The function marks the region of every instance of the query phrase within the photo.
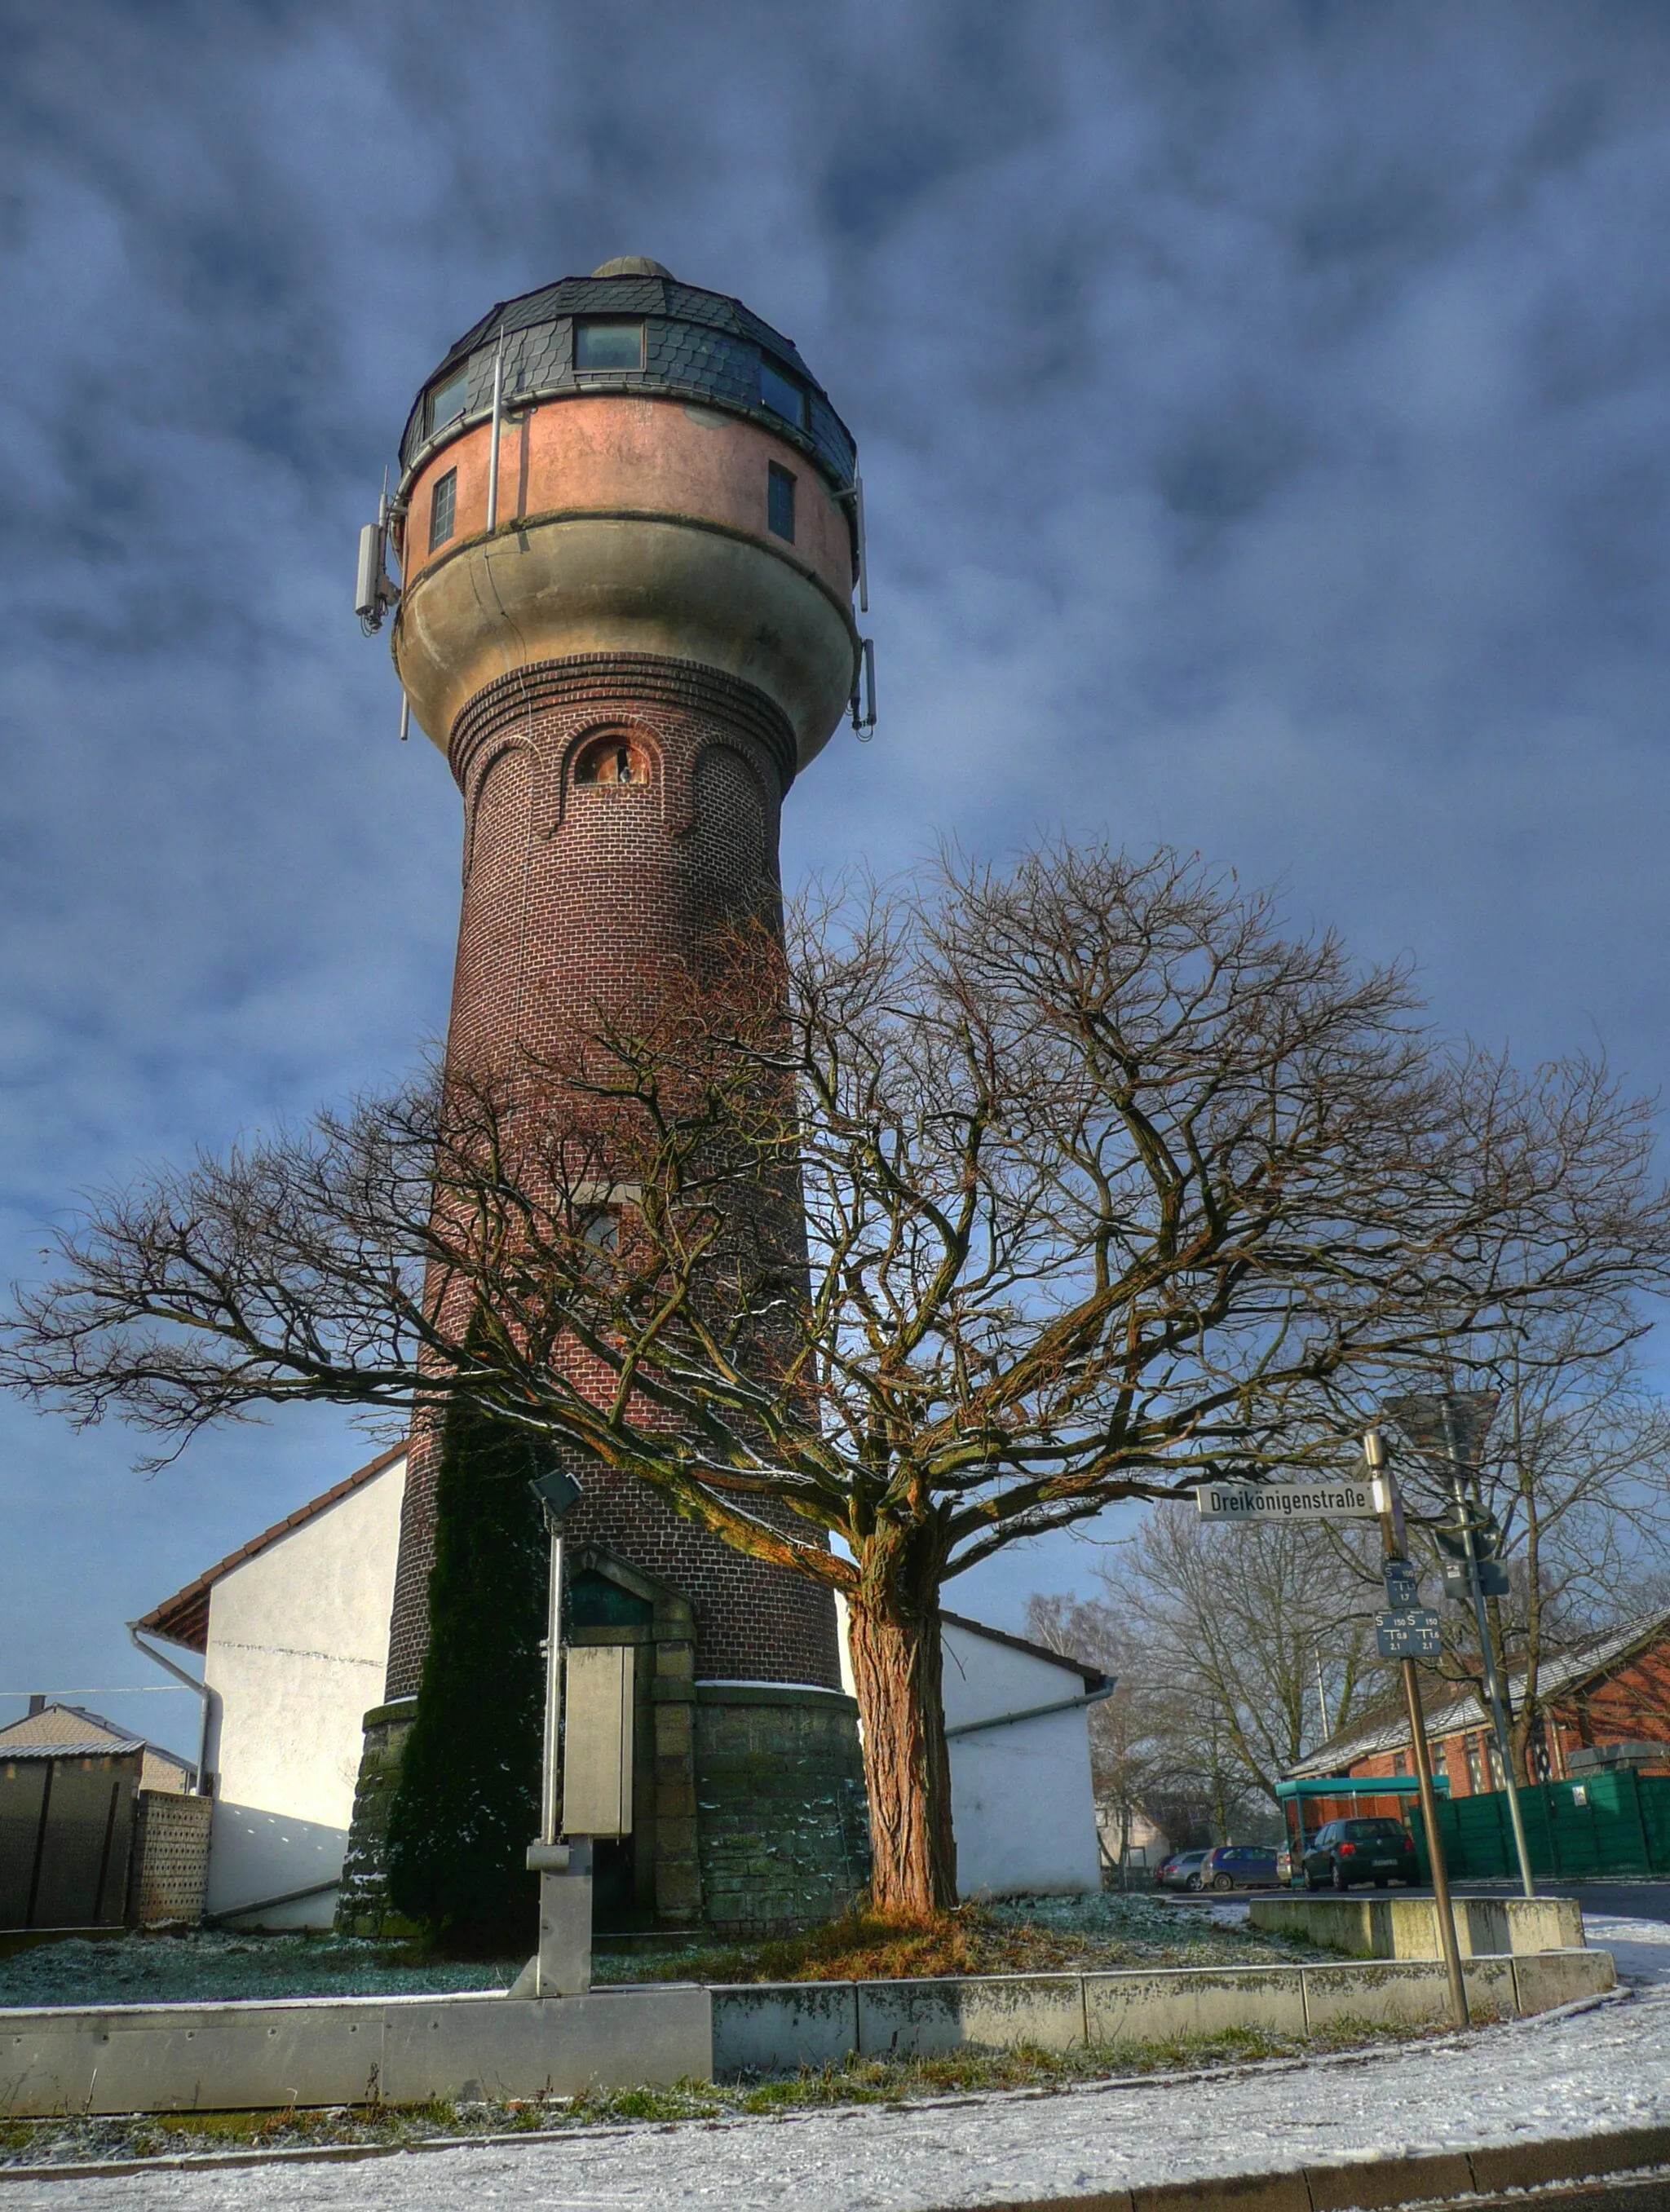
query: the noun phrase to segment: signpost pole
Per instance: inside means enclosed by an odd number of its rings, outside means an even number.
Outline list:
[[[1406,1656],[1400,1662],[1421,1808],[1429,1850],[1440,1947],[1446,1971],[1452,2017],[1456,2027],[1467,2027],[1470,2019],[1443,1846],[1438,1827],[1436,1792],[1414,1659]],[[1395,1480],[1388,1466],[1384,1443],[1378,1431],[1370,1430],[1363,1440],[1363,1458],[1373,1474],[1384,1482],[1385,1509],[1381,1516],[1386,1558],[1407,1561],[1407,1553],[1401,1503]]]
[[[591,1986],[592,1905],[592,1841],[588,1835],[560,1839],[561,1747],[563,1677],[562,1632],[564,1580],[564,1522],[579,1495],[579,1486],[562,1472],[554,1471],[533,1482],[550,1535],[546,1691],[539,1838],[527,1850],[526,1866],[539,1876],[538,1950],[512,1993],[542,1998],[585,1993]]]
[[[1466,1496],[1463,1462],[1451,1401],[1447,1394],[1443,1401],[1444,1432],[1452,1497],[1465,1547],[1465,1570],[1474,1613],[1485,1674],[1524,1897],[1533,1899],[1535,1893],[1503,1694],[1479,1571],[1479,1555],[1470,1504]]]

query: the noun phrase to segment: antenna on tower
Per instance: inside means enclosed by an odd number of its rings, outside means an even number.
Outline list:
[[[401,587],[390,578],[387,567],[388,537],[395,513],[388,495],[386,468],[376,521],[365,525],[361,533],[355,607],[363,633],[368,636],[377,633],[387,612],[398,604]]]

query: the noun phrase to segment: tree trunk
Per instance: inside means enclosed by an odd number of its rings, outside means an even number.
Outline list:
[[[956,1890],[949,1760],[942,1698],[942,1660],[938,1605],[941,1559],[929,1532],[889,1533],[864,1544],[859,1551],[859,1586],[849,1597],[850,1650],[860,1716],[873,1856],[872,1899],[879,1915],[906,1920],[925,1917],[956,1905]]]

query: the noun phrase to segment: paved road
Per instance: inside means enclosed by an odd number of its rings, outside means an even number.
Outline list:
[[[1539,1884],[1539,1893],[1577,1899],[1587,1915],[1637,1918],[1670,1923],[1670,1881],[1645,1880],[1637,1881],[1582,1882],[1552,1881]],[[1222,1893],[1160,1893],[1179,1905],[1194,1908],[1248,1901],[1253,1898],[1275,1893],[1266,1888]],[[1452,1886],[1454,1895],[1510,1896],[1520,1893],[1516,1882],[1462,1881]],[[1430,1896],[1430,1891],[1353,1889],[1350,1895]]]
[[[1636,1881],[1582,1882],[1552,1881],[1537,1885],[1541,1894],[1577,1899],[1586,1915],[1631,1917],[1670,1923],[1670,1882],[1647,1881]],[[1461,1882],[1454,1887],[1462,1894],[1517,1895],[1517,1884]]]

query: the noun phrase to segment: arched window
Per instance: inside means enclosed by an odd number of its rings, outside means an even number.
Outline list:
[[[579,756],[574,767],[574,783],[584,787],[643,785],[652,781],[652,764],[648,751],[623,732],[598,737],[586,744]]]

